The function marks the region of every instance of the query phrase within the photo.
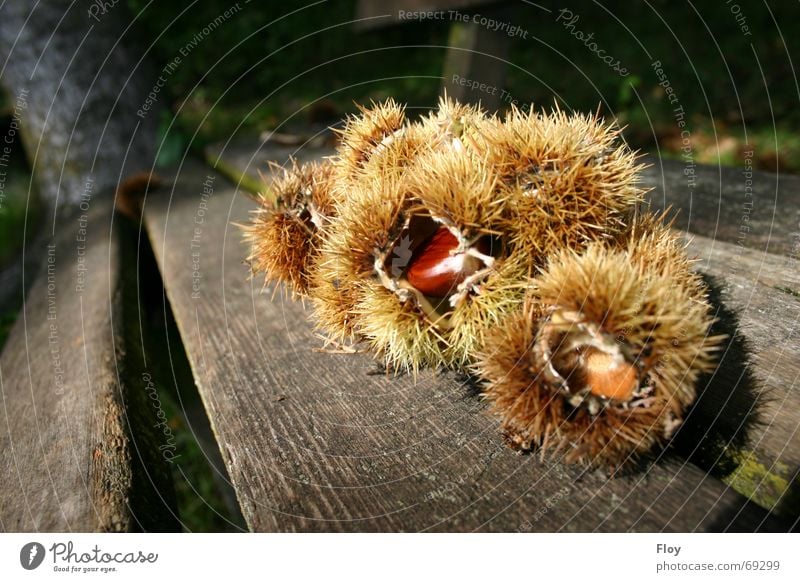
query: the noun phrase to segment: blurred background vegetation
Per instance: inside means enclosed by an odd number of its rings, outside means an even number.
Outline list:
[[[632,73],[622,79],[555,20],[560,3],[541,2],[552,14],[520,2],[513,22],[529,32],[526,38],[513,38],[506,88],[517,101],[550,107],[556,98],[566,107],[592,111],[597,108],[627,124],[626,138],[637,148],[673,153],[681,143],[671,110],[651,64],[659,59],[688,116],[697,161],[728,164],[735,162],[745,138],[756,147],[756,163],[763,169],[800,171],[800,142],[794,130],[800,120],[798,82],[791,63],[800,63],[797,37],[790,32],[800,13],[796,2],[737,5],[751,35],[745,35],[731,8],[735,4],[717,0],[676,3],[668,0],[616,3],[575,0],[568,5],[580,18],[574,29],[594,34],[594,39]],[[450,21],[408,22],[371,32],[355,31],[356,0],[328,0],[303,9],[302,1],[241,5],[241,11],[216,29],[208,41],[201,42],[169,77],[167,90],[180,130],[202,142],[275,127],[285,121],[334,121],[356,103],[392,96],[414,107],[430,108],[438,95]],[[128,0],[133,12],[140,14],[142,43],[153,44],[154,59],[160,66],[174,58],[201,29],[232,5],[231,0],[207,0],[188,9],[185,1],[154,6],[147,0]],[[312,101],[318,105],[302,109]]]

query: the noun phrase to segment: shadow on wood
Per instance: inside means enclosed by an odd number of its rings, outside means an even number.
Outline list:
[[[710,331],[710,335],[726,335],[727,339],[720,348],[718,367],[698,380],[698,398],[673,440],[675,451],[716,477],[729,481],[737,471],[742,472],[749,465],[756,464],[753,452],[755,436],[763,432],[765,424],[762,412],[763,406],[773,399],[768,387],[760,385],[752,370],[752,349],[747,339],[741,332],[741,324],[736,313],[726,305],[722,298],[722,284],[711,274],[702,274],[709,291],[709,300],[714,307],[716,320]],[[800,506],[797,502],[797,474],[787,483],[777,483],[778,490],[768,492],[769,498],[778,500],[772,510],[786,517],[797,518],[800,514]],[[747,474],[740,477],[751,481],[750,486],[755,489],[770,488],[772,479],[779,478],[770,473],[771,467],[762,467],[763,474]]]

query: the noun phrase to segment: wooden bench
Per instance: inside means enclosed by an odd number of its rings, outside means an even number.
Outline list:
[[[173,195],[148,201],[145,222],[204,402],[217,434],[248,525],[255,530],[513,530],[528,527],[540,530],[682,530],[747,529],[756,520],[765,528],[792,522],[797,517],[796,476],[798,465],[797,362],[791,353],[800,307],[796,294],[800,281],[793,257],[755,249],[793,249],[791,216],[784,213],[780,223],[771,222],[785,237],[751,236],[739,246],[727,226],[731,214],[715,219],[712,208],[729,209],[744,200],[738,171],[701,168],[690,206],[681,201],[686,189],[681,164],[667,161],[647,172],[653,206],[671,204],[684,208],[688,231],[709,233],[708,221],[722,224],[715,240],[695,235],[691,247],[721,300],[720,327],[735,337],[676,442],[678,451],[637,477],[609,480],[603,474],[539,461],[534,456],[518,456],[502,446],[481,402],[459,378],[428,373],[417,379],[374,375],[375,363],[367,356],[313,352],[320,343],[301,304],[289,302],[279,294],[270,302],[259,281],[246,281],[239,234],[230,223],[245,220],[253,206],[235,187],[269,160],[284,160],[291,154],[307,159],[328,153],[270,147],[256,151],[252,144],[230,144],[209,152],[208,160],[236,179],[233,188],[216,176],[202,231],[203,286],[198,295],[185,262],[186,247],[196,226],[198,171],[186,167],[177,173]],[[767,174],[757,174],[757,191],[778,192],[749,213],[753,233],[780,208],[796,208],[800,185],[796,178],[783,178],[778,191]],[[751,354],[752,365],[742,358],[744,350]],[[703,208],[702,220],[691,209]],[[536,525],[524,520],[538,515]]]
[[[27,253],[41,253],[40,270],[0,358],[0,391],[2,398],[0,441],[0,529],[7,531],[83,531],[178,530],[172,484],[158,448],[157,435],[152,429],[154,415],[148,413],[143,382],[134,371],[143,368],[135,328],[127,318],[135,315],[136,293],[136,271],[135,232],[113,214],[110,195],[60,222],[56,234],[27,249]]]
[[[79,216],[59,229],[53,260],[45,263],[0,360],[3,421],[0,436],[0,528],[6,531],[173,530],[181,528],[165,435],[148,377],[155,367],[178,356],[146,332],[146,320],[174,317],[202,403],[194,408],[211,427],[201,436],[218,478],[229,478],[247,528],[254,531],[785,531],[795,528],[800,510],[797,473],[800,462],[797,332],[800,313],[800,275],[797,268],[800,178],[754,173],[754,206],[746,211],[741,170],[700,167],[690,194],[681,162],[656,162],[646,173],[653,207],[672,205],[683,210],[677,225],[692,236],[691,249],[714,291],[720,328],[733,338],[671,448],[645,471],[617,477],[512,452],[501,443],[496,425],[471,384],[452,374],[422,373],[418,378],[384,375],[368,355],[323,353],[304,305],[262,289],[261,280],[249,279],[237,222],[244,222],[254,207],[244,189],[268,160],[313,159],[331,152],[320,149],[294,149],[242,141],[209,148],[206,164],[192,158],[162,177],[168,185],[146,198],[140,225],[112,214],[109,204],[92,203],[82,264],[78,259]],[[162,283],[168,302],[154,311],[144,295],[161,295]],[[739,227],[745,213],[751,230],[742,239]],[[152,251],[158,270],[142,268]]]
[[[497,110],[502,104],[509,105],[513,99],[505,91],[505,80],[508,55],[512,38],[519,34],[528,34],[519,27],[512,28],[516,6],[506,0],[391,0],[380,2],[361,0],[357,3],[356,28],[362,31],[372,31],[395,25],[409,24],[432,20],[450,29],[442,75],[442,91],[462,103],[481,103],[487,110]]]

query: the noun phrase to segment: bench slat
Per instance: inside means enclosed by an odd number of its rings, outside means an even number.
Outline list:
[[[694,164],[677,160],[649,158],[643,160],[651,165],[644,172],[644,185],[653,188],[648,197],[655,210],[671,206],[679,211],[675,228],[750,249],[790,257],[797,271],[797,260],[800,256],[800,176],[752,170],[752,166],[728,167]]]
[[[756,171],[747,177],[738,169],[695,165],[691,189],[684,171],[686,164],[675,160],[647,160],[650,164],[643,177],[644,185],[653,189],[647,196],[654,210],[670,206],[678,213],[676,226],[691,233],[714,234],[714,239],[690,236],[689,253],[698,258],[697,269],[709,276],[722,323],[716,332],[738,337],[728,344],[724,357],[687,422],[686,437],[678,435],[679,450],[703,468],[709,470],[764,507],[795,518],[800,514],[798,475],[800,468],[798,369],[800,361],[792,356],[793,345],[797,347],[800,318],[800,277],[796,247],[800,242],[800,226],[791,230],[800,215],[800,178]],[[254,153],[253,143],[245,140],[226,146],[220,143],[209,147],[206,157],[239,184],[251,187],[257,176],[257,168],[264,167],[269,159],[282,160],[294,152],[291,148],[265,147]],[[756,200],[747,214],[750,230],[741,237],[740,224],[746,201]],[[315,150],[307,148],[299,152],[300,157],[314,156]],[[747,369],[744,349],[753,365]],[[746,187],[752,186],[752,197],[746,196]],[[698,434],[707,436],[698,445]],[[784,256],[764,252],[767,248]]]
[[[369,356],[313,352],[321,344],[301,304],[263,294],[260,280],[248,280],[240,234],[231,222],[243,222],[254,205],[216,174],[191,161],[181,169],[171,196],[150,197],[145,206],[145,222],[195,377],[249,527],[257,531],[393,530],[664,530],[783,529],[784,525],[694,465],[664,458],[644,475],[609,479],[604,474],[515,454],[501,443],[496,424],[478,397],[453,376],[422,372],[416,379],[372,374],[377,366]],[[213,185],[213,194],[203,196],[204,183]],[[281,160],[281,149],[264,153]]]
[[[177,528],[163,504],[169,497],[168,491],[160,491],[161,503],[137,515],[135,507],[148,496],[147,488],[137,489],[145,476],[139,469],[146,454],[136,448],[148,442],[140,435],[131,439],[129,399],[122,387],[120,366],[126,350],[122,312],[122,247],[119,236],[111,233],[111,199],[94,201],[89,212],[60,220],[56,238],[29,245],[27,253],[42,253],[42,267],[0,358],[0,522],[1,531],[120,531]],[[156,470],[149,475],[151,487],[165,487]]]
[[[717,369],[707,382],[706,387],[688,420],[689,438],[697,441],[696,434],[710,433],[693,458],[706,468],[715,468],[732,486],[764,507],[794,518],[800,515],[798,503],[798,471],[800,467],[800,404],[800,360],[794,355],[800,338],[800,299],[790,291],[800,288],[800,274],[792,268],[790,259],[741,247],[737,245],[695,236],[690,239],[689,253],[698,259],[697,269],[708,276],[712,291],[712,301],[718,308],[716,315],[722,322],[714,332],[725,332],[730,338]]]
[[[118,280],[118,245],[109,234],[107,220],[101,219],[106,228],[100,228],[100,220],[92,220],[92,242],[85,257],[88,265],[86,292],[80,295],[75,288],[78,274],[75,253],[76,220],[50,247],[44,246],[27,249],[47,257],[0,359],[0,370],[3,398],[3,422],[0,431],[2,469],[0,473],[0,524],[5,531],[57,531],[128,530],[131,524],[125,501],[131,487],[130,444],[124,429],[124,414],[116,386],[114,339],[111,324],[114,288]]]

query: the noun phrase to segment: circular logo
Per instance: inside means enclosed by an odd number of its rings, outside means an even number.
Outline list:
[[[45,549],[43,545],[37,542],[30,542],[23,546],[20,552],[20,562],[23,568],[27,570],[32,570],[41,565],[45,557]]]

